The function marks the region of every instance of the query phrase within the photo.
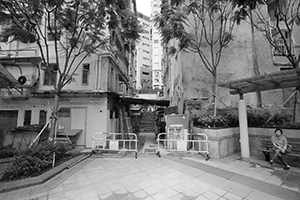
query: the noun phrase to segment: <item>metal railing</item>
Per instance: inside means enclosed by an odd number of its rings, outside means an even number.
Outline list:
[[[118,151],[123,152],[121,151],[130,152],[134,152],[135,154],[135,158],[137,158],[137,144],[138,140],[137,139],[137,135],[133,133],[112,133],[96,132],[93,134],[92,141],[92,148],[93,150],[106,151]]]
[[[176,133],[162,133],[158,135],[157,140],[157,156],[161,157],[161,151],[165,151],[169,152],[176,151],[187,152],[199,154],[205,154],[205,158],[207,161],[210,157],[209,158],[208,143],[208,139],[207,135],[199,133],[198,134]]]

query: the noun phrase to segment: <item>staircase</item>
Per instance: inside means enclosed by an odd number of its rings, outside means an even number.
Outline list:
[[[142,133],[156,133],[156,120],[155,122],[156,117],[156,113],[154,112],[147,112],[143,114],[142,114],[140,123],[139,128],[139,132]]]

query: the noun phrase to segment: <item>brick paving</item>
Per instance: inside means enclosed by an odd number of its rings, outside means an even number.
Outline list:
[[[131,156],[127,156],[120,158],[113,157],[97,158],[89,158],[41,185],[37,186],[4,193],[0,193],[0,199],[11,200],[74,200],[78,199],[87,200],[97,200],[101,199],[108,200],[170,200],[175,200],[179,199],[186,200],[270,200],[300,200],[300,174],[298,169],[294,168],[288,171],[286,171],[276,166],[271,168],[261,161],[254,160],[246,161],[240,160],[238,155],[219,160],[212,159],[206,162],[201,156],[190,156],[166,155],[159,158],[154,155],[139,155],[137,159]]]

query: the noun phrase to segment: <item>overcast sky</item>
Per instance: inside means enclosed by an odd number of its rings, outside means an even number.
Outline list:
[[[137,7],[137,11],[145,15],[150,17],[151,13],[151,0],[136,0]]]

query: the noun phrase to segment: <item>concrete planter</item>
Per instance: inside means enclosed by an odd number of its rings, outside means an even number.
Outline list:
[[[240,136],[239,127],[233,128],[209,129],[193,127],[193,133],[203,133],[208,136],[210,157],[220,159],[240,152],[240,144],[239,140]],[[250,155],[258,157],[264,160],[264,155],[257,150],[260,146],[260,142],[261,138],[270,138],[274,133],[275,128],[248,128],[249,139]],[[287,137],[288,141],[296,141],[294,140],[300,141],[300,130],[292,129],[282,129],[284,133],[285,137]]]
[[[240,152],[239,133],[239,128],[231,128],[211,129],[207,129],[203,128],[193,127],[193,133],[203,133],[207,135],[209,140],[208,143],[210,155],[211,158],[215,158],[220,159],[237,153]]]

